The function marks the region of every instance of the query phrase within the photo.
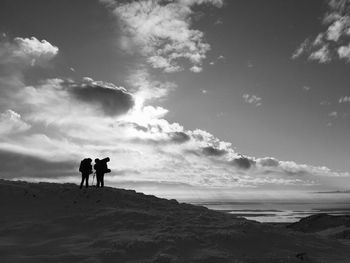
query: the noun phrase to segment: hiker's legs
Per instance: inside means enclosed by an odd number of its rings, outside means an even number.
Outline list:
[[[88,188],[88,186],[89,174],[86,174],[85,178],[86,182],[86,188]]]
[[[104,174],[102,174],[101,177],[101,187],[104,187]]]
[[[100,180],[100,174],[98,173],[96,173],[97,185],[95,186],[99,187],[100,186],[100,182],[101,178]]]
[[[80,190],[82,188],[84,181],[84,174],[82,172],[82,178],[80,186]]]

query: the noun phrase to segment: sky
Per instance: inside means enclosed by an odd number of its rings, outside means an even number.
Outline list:
[[[350,37],[350,1],[254,0],[142,0],[128,1],[106,0],[3,0],[0,5],[0,135],[1,178],[35,181],[79,182],[78,166],[82,158],[110,157],[111,174],[106,175],[106,184],[169,197],[220,199],[225,198],[252,199],[256,198],[315,199],[350,198],[346,193],[350,188],[350,91],[349,87]]]

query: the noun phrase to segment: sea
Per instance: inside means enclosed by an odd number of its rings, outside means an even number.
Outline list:
[[[315,214],[324,213],[332,215],[350,215],[350,202],[326,203],[321,203],[313,202],[309,203],[291,202],[278,202],[274,201],[260,202],[246,202],[214,201],[209,202],[191,202],[192,204],[201,205],[213,210],[226,212],[234,215],[238,217],[242,217],[250,220],[254,220],[259,222],[274,223],[290,223],[298,221],[302,218]]]

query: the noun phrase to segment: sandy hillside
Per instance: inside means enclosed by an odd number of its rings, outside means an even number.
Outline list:
[[[264,263],[291,262],[324,262],[328,263],[350,262],[350,248],[334,239],[311,233],[304,233],[289,229],[250,221],[219,212],[212,211],[205,208],[186,204],[180,204],[174,200],[161,199],[127,190],[108,188],[100,189],[92,188],[80,190],[77,185],[69,184],[29,183],[0,180],[0,262],[136,262],[141,263],[196,262],[219,263],[233,262],[237,263],[250,262]]]

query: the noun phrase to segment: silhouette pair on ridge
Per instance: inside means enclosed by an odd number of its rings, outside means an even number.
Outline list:
[[[94,167],[97,180],[96,188],[97,187],[104,187],[104,174],[106,173],[110,173],[111,171],[112,170],[108,169],[107,162],[109,162],[110,158],[108,157],[101,160],[97,158],[96,157]],[[81,161],[79,169],[82,175],[82,180],[80,186],[80,188],[82,188],[84,184],[84,180],[86,183],[86,188],[88,187],[89,175],[93,173],[92,166],[92,159],[90,158],[86,158]]]

